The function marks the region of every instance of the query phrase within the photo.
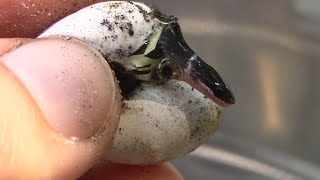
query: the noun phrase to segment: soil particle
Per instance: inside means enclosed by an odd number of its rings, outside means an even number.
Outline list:
[[[110,7],[113,8],[118,8],[122,5],[121,4],[120,2],[113,2],[115,3],[111,3]]]
[[[122,57],[126,56],[127,52],[124,50],[120,48],[118,49],[116,49],[115,52],[118,57]]]
[[[122,14],[116,14],[113,19],[115,20],[112,22],[111,22],[106,19],[104,19],[101,23],[101,25],[103,25],[107,27],[109,31],[112,31],[118,28],[123,32],[128,31],[126,32],[130,35],[128,36],[133,36],[135,32],[134,33],[134,29],[130,19],[128,19],[128,17]],[[133,11],[132,9],[131,12]]]
[[[143,15],[144,19],[146,22],[150,22],[151,18],[151,14],[153,13],[149,13],[145,10],[139,5],[135,5],[139,10],[142,15]]]
[[[111,22],[106,19],[103,19],[101,23],[100,24],[107,27],[109,31],[113,31],[114,30],[114,26]]]
[[[111,38],[113,42],[117,40],[118,36],[119,35],[114,35],[116,34],[112,35],[111,34]]]
[[[133,26],[131,22],[127,23],[128,32],[130,36],[133,36],[134,34]]]

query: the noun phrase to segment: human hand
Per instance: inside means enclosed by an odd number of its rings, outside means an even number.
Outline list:
[[[169,179],[181,179],[181,175],[168,163],[148,166],[134,166],[111,164],[106,164],[92,167],[110,144],[119,120],[117,117],[120,113],[120,99],[118,87],[111,70],[103,58],[97,51],[74,39],[67,40],[56,37],[44,39],[0,39],[0,168],[0,179],[75,179],[87,172],[82,179]],[[86,0],[52,1],[46,0],[20,1],[2,0],[0,8],[0,38],[11,37],[35,38],[38,34],[57,20],[85,6],[99,1]]]

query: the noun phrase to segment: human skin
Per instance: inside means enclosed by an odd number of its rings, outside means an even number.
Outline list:
[[[1,171],[0,178],[21,179],[76,179],[82,175],[81,179],[178,179],[182,179],[181,175],[175,170],[173,166],[167,163],[145,166],[134,166],[111,164],[95,164],[103,152],[109,147],[119,119],[117,118],[121,111],[120,93],[116,81],[110,68],[101,55],[97,51],[74,39],[67,40],[57,37],[53,37],[45,39],[25,39],[34,38],[46,28],[61,18],[83,7],[99,1],[87,0],[58,0],[24,0],[0,0],[0,110],[0,167]]]

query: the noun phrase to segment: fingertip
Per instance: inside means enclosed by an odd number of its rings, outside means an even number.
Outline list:
[[[0,169],[2,170],[0,174],[0,179],[17,179],[22,177],[32,177],[31,174],[36,172],[39,167],[35,167],[38,165],[39,157],[43,157],[46,152],[42,149],[42,144],[37,142],[34,137],[40,137],[41,131],[47,129],[42,120],[43,117],[31,97],[19,81],[11,73],[4,65],[0,63],[0,110],[0,144],[2,144],[0,151]],[[47,174],[48,164],[44,163],[42,167],[42,173]],[[41,124],[43,127],[40,129],[36,126]]]
[[[106,122],[109,118],[114,105],[117,92],[115,87],[117,86],[112,71],[102,56],[96,50],[85,44],[73,39],[48,38],[35,40],[22,46],[15,50],[2,56],[2,62],[21,82],[29,92],[36,102],[52,128],[68,137],[87,138],[102,130]]]
[[[31,39],[25,38],[0,38],[0,56],[13,50],[25,43],[29,41],[31,41]]]
[[[33,38],[40,34],[44,30],[52,24],[65,16],[75,12],[80,9],[89,5],[103,1],[101,0],[67,0],[69,1],[61,0],[50,0],[46,1],[40,0],[30,0],[26,1],[16,0],[2,0],[0,8],[0,37],[28,37]]]
[[[106,179],[121,180],[137,180],[141,179],[164,180],[162,179],[171,180],[182,180],[183,178],[181,174],[174,168],[174,166],[169,163],[164,163],[160,164],[152,165],[136,166],[130,165],[114,164],[110,164],[98,165],[93,168],[80,178],[80,180],[87,180],[91,179],[100,180]]]
[[[0,144],[6,144],[0,148],[0,168],[6,173],[0,173],[0,178],[21,178],[28,179],[37,178],[75,179],[86,171],[100,158],[107,147],[111,143],[118,124],[121,107],[121,98],[119,88],[109,66],[98,52],[84,44],[75,40],[69,39],[50,38],[33,40],[1,56],[0,67],[0,90]]]

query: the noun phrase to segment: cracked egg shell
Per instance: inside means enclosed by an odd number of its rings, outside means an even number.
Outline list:
[[[103,158],[104,161],[128,164],[153,164],[171,160],[185,155],[197,148],[208,139],[217,128],[223,117],[223,109],[201,93],[183,81],[172,80],[162,84],[142,85],[133,91],[124,103],[123,112],[120,118],[120,123],[111,148],[105,154]],[[82,41],[97,49],[110,62],[115,61],[119,62],[128,61],[128,57],[130,53],[134,52],[145,43],[145,39],[158,28],[159,22],[150,15],[151,9],[142,3],[119,1],[115,2],[109,1],[92,5],[81,10],[59,21],[38,37],[45,37],[53,35],[72,37]],[[121,29],[123,23],[128,25],[129,21],[133,25],[131,29]]]

